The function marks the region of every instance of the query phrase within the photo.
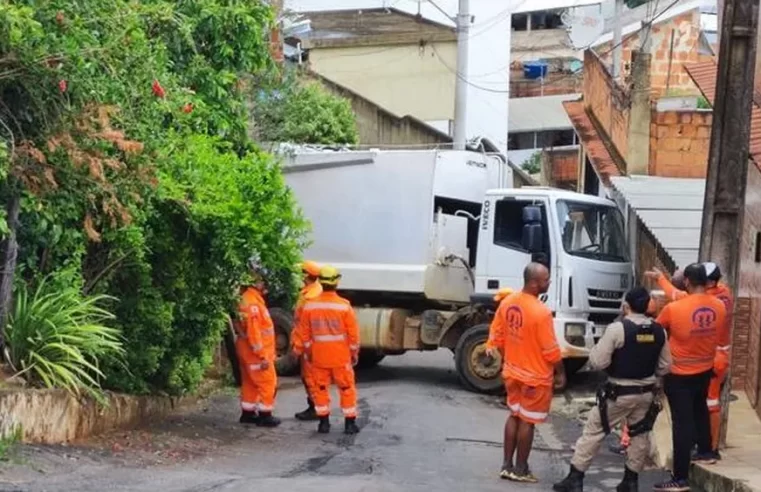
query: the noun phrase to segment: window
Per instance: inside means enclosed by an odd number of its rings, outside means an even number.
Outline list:
[[[511,26],[513,31],[529,31],[549,29],[557,29],[563,27],[561,16],[562,10],[546,10],[534,12],[529,14],[513,14],[511,17]]]
[[[512,30],[517,31],[526,31],[528,27],[528,14],[513,14],[511,17],[511,24]]]
[[[543,231],[542,238],[543,247],[542,251],[549,259],[549,240],[546,209],[542,203],[535,203],[528,201],[520,201],[512,199],[502,199],[497,202],[495,207],[494,238],[494,244],[499,246],[522,251],[526,251],[523,245],[523,234],[525,225],[523,219],[523,209],[527,206],[531,205],[540,207],[542,212],[541,226]]]
[[[575,145],[575,132],[572,130],[555,130],[553,131],[545,131],[538,134],[538,143],[540,148],[550,148]]]
[[[533,132],[523,132],[521,133],[512,133],[508,134],[508,150],[519,150],[532,149],[536,148],[536,134]]]
[[[576,256],[604,261],[617,262],[627,262],[629,257],[624,231],[624,223],[622,215],[615,205],[605,205],[564,200],[558,200],[557,205],[558,219],[564,248],[567,253]]]

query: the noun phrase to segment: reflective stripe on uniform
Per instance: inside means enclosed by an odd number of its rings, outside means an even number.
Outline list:
[[[346,339],[345,333],[340,335],[315,335],[313,338],[314,342],[329,342],[342,341]]]
[[[319,310],[317,309],[324,310],[343,311],[347,311],[351,308],[349,305],[340,303],[320,302],[309,302],[303,306],[304,311]]]
[[[731,345],[727,345],[725,346],[721,346],[717,347],[717,350],[725,352],[729,352],[731,348]]]
[[[260,364],[250,364],[249,367],[250,370],[259,370],[263,369],[263,364],[259,363]]]
[[[518,413],[519,412],[521,407],[517,403],[516,405],[512,405],[508,404],[508,408],[514,413]]]
[[[319,415],[323,415],[329,413],[329,409],[330,410],[328,406],[315,406],[315,412]]]
[[[256,411],[257,409],[257,405],[256,403],[248,402],[241,401],[240,405],[242,410],[245,411]]]
[[[672,355],[673,359],[673,364],[687,364],[704,363],[708,364],[709,362],[713,364],[714,356],[702,357],[673,357]]]
[[[716,399],[708,399],[706,400],[708,408],[714,408],[720,406],[720,400]]]
[[[309,341],[305,341],[304,344],[304,348],[308,348],[311,347],[312,343],[312,342],[310,339]]]
[[[251,345],[251,349],[256,352],[261,350],[263,349],[263,345],[261,344],[254,344],[256,345]]]
[[[520,408],[519,413],[524,416],[530,419],[539,420],[543,420],[547,418],[548,417],[548,413],[544,412],[537,412],[529,411],[523,408]]]
[[[348,347],[352,350],[358,350],[359,348],[359,346],[355,344],[353,344]]]
[[[356,416],[357,411],[356,407],[350,407],[348,408],[343,408],[342,411],[344,415],[344,416],[351,417]]]
[[[259,406],[259,410],[262,411],[266,412],[270,412],[272,411],[274,407],[272,406],[261,404]]]

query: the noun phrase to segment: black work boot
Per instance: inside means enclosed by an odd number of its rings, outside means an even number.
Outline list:
[[[345,425],[344,434],[350,435],[359,434],[360,430],[356,423],[356,417],[345,417]]]
[[[244,424],[257,424],[259,417],[256,411],[242,411],[239,419],[239,423]]]
[[[627,467],[625,470],[624,476],[622,482],[616,487],[616,492],[638,492],[638,473],[634,472]]]
[[[273,428],[279,426],[281,422],[278,418],[274,417],[271,412],[260,412],[259,417],[255,423],[259,427],[266,427]]]
[[[319,418],[316,413],[314,404],[312,400],[308,398],[308,408],[301,412],[295,414],[295,419],[302,421],[315,421]]]
[[[583,485],[584,473],[580,471],[571,465],[569,474],[567,475],[565,479],[560,482],[553,485],[553,490],[559,492],[583,492]]]
[[[318,433],[322,434],[326,434],[330,432],[330,421],[328,416],[324,416],[326,417],[319,417],[318,432]]]

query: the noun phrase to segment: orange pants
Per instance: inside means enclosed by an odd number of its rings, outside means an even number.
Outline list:
[[[708,391],[707,404],[710,415],[711,434],[712,446],[714,450],[718,449],[720,428],[721,419],[720,414],[721,408],[720,403],[722,387],[726,377],[729,366],[729,357],[726,351],[718,351],[714,361],[714,376],[711,378]]]
[[[301,359],[301,376],[304,387],[308,398],[313,399],[314,389],[314,383],[313,368],[311,363],[305,355]]]
[[[326,368],[311,366],[311,370],[314,383],[312,396],[314,400],[316,413],[319,417],[324,417],[330,415],[330,399],[329,388],[332,381],[339,388],[341,408],[344,416],[349,418],[357,416],[357,395],[355,383],[354,371],[351,365],[332,368]]]
[[[241,409],[247,411],[272,412],[274,408],[275,402],[277,383],[277,377],[274,363],[270,362],[268,369],[261,369],[260,364],[251,364],[241,363],[241,391],[240,395]]]
[[[508,407],[514,416],[526,422],[534,424],[542,423],[547,419],[551,405],[553,394],[553,388],[550,386],[530,386],[516,379],[507,378],[505,382],[507,393],[507,403]]]

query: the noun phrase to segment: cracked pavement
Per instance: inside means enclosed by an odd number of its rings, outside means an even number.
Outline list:
[[[18,449],[7,463],[0,465],[0,491],[150,491],[175,492],[246,491],[263,488],[293,492],[325,490],[348,492],[458,490],[498,491],[513,490],[551,490],[551,484],[565,476],[575,440],[580,433],[583,416],[590,407],[599,375],[583,373],[572,378],[565,393],[554,397],[552,421],[539,426],[530,463],[541,483],[532,486],[498,480],[505,409],[500,398],[469,393],[459,386],[450,351],[443,350],[431,353],[412,353],[397,357],[388,357],[376,368],[359,374],[360,435],[344,437],[342,419],[335,408],[332,433],[325,436],[316,434],[316,423],[301,423],[292,418],[305,404],[303,389],[294,381],[284,380],[278,395],[277,413],[284,421],[276,430],[239,426],[237,399],[233,392],[221,393],[167,419],[137,430],[116,432],[71,446],[25,446]],[[608,491],[614,489],[622,474],[624,459],[609,452],[606,445],[615,441],[612,435],[603,447],[585,482],[586,491]],[[641,490],[646,490],[665,475],[660,471],[643,473]],[[333,390],[333,406],[338,402]]]

